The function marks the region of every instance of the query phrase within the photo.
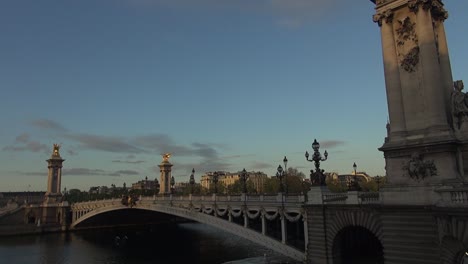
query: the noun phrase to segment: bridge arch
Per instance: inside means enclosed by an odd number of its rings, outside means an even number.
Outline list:
[[[192,210],[180,207],[176,207],[153,204],[151,205],[140,205],[130,209],[139,210],[148,210],[184,218],[208,225],[239,236],[275,251],[296,260],[301,261],[305,261],[305,253],[290,246],[286,245],[281,242],[260,233],[254,230],[246,228],[235,223],[225,220],[221,218],[206,214],[197,210]],[[88,212],[71,224],[71,229],[75,228],[81,223],[97,215],[112,211],[119,210],[129,209],[129,207],[118,204],[113,204],[113,205],[95,209]]]
[[[327,230],[327,246],[331,255],[334,264],[349,263],[384,263],[384,250],[382,240],[382,233],[380,221],[375,215],[367,211],[358,211],[346,210],[344,211],[338,211],[329,222],[330,226]]]
[[[466,257],[465,253],[468,252],[468,245],[464,244],[459,240],[451,236],[446,236],[442,239],[441,244],[441,263],[446,264],[468,264],[468,262],[464,261],[465,255]]]

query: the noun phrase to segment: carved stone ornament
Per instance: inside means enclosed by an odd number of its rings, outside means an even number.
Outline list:
[[[444,20],[448,18],[448,13],[443,7],[443,5],[440,0],[411,0],[408,2],[408,6],[411,12],[417,13],[419,9],[419,7],[422,7],[424,11],[425,10],[430,10],[433,18],[435,20]]]
[[[378,23],[379,26],[382,26],[382,23],[385,18],[385,20],[386,23],[390,23],[393,21],[393,17],[394,13],[392,10],[386,10],[386,11],[382,13],[378,13],[373,16],[373,21],[377,23]]]
[[[433,160],[423,160],[421,155],[417,152],[415,152],[411,155],[411,159],[408,162],[408,163],[403,166],[403,170],[405,170],[408,174],[408,176],[414,180],[418,181],[423,180],[428,177],[437,175],[437,169],[435,165]]]
[[[400,62],[401,67],[408,72],[414,72],[416,66],[419,62],[419,52],[418,41],[415,30],[415,23],[410,20],[409,16],[404,19],[398,21],[399,26],[396,30],[397,36],[396,45],[397,43],[398,54]],[[414,46],[405,55],[405,50],[407,50],[406,46]]]
[[[376,0],[376,4],[378,5],[382,5],[391,1],[393,0]]]
[[[407,72],[414,72],[415,70],[416,65],[419,63],[419,47],[414,47],[411,51],[406,54],[400,64]]]
[[[400,26],[396,29],[397,37],[398,35],[397,44],[398,46],[402,46],[408,41],[413,41],[416,45],[418,41],[417,38],[415,30],[415,23],[411,21],[412,20],[408,17],[404,18],[406,19],[400,20],[398,21],[399,25]]]

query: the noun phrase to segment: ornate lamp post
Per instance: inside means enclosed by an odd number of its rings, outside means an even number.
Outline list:
[[[288,194],[288,190],[287,175],[287,166],[288,160],[285,155],[283,160],[284,166],[284,180],[285,190],[286,194]]]
[[[283,191],[283,183],[284,171],[281,165],[279,165],[277,169],[276,177],[279,179],[280,183],[280,193],[283,193],[284,189]]]
[[[175,181],[174,177],[172,175],[170,183],[171,187],[171,193],[174,193],[174,189]]]
[[[249,177],[249,176],[247,172],[244,168],[240,174],[240,178],[242,182],[242,193],[247,193],[247,189],[246,182]]]
[[[192,194],[193,194],[195,181],[194,179],[194,175],[195,171],[193,167],[192,172],[190,176],[189,183],[191,187],[190,191],[191,193]]]
[[[214,172],[213,175],[213,180],[212,178],[214,185],[214,193],[217,194],[217,187],[218,179],[219,175],[218,172]]]
[[[357,177],[357,166],[355,162],[353,164],[354,174],[352,188],[352,190],[357,191],[361,190],[360,189],[359,183]]]
[[[314,162],[316,170],[315,173],[312,169],[310,174],[311,178],[311,182],[313,186],[322,186],[326,185],[325,181],[324,170],[320,170],[320,161],[324,161],[327,160],[328,154],[326,150],[325,149],[324,156],[323,158],[320,152],[319,151],[320,145],[315,138],[313,144],[312,142],[312,147],[314,152],[310,160],[309,158],[309,154],[306,150],[305,156],[307,161]]]

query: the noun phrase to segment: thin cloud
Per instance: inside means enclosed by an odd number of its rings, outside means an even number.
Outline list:
[[[330,10],[337,4],[337,0],[248,0],[238,0],[234,1],[230,0],[126,0],[128,5],[140,9],[156,8],[162,6],[181,9],[204,10],[208,10],[221,11],[225,10],[246,13],[272,14],[277,25],[288,28],[297,28],[309,21],[320,18]]]
[[[25,133],[22,134],[16,137],[15,142],[13,145],[3,147],[2,150],[4,151],[25,152],[47,152],[49,148],[44,144],[34,140],[30,140],[30,138],[29,134]]]
[[[139,148],[134,145],[129,143],[123,138],[116,137],[102,136],[87,134],[67,134],[65,137],[69,139],[74,140],[80,143],[80,148],[90,149],[117,153],[121,152],[128,153],[143,153],[147,151]]]
[[[144,163],[147,161],[139,160],[134,160],[136,161],[128,160],[112,160],[113,163],[117,163],[132,164],[139,164]]]
[[[31,122],[32,125],[38,128],[52,130],[59,132],[66,132],[67,130],[64,126],[59,123],[58,122],[47,119],[38,119],[36,120],[31,121]]]
[[[334,148],[346,144],[346,142],[345,141],[337,140],[326,140],[321,142],[320,143],[321,149],[326,148]]]
[[[251,165],[250,168],[254,170],[262,170],[274,167],[275,165],[269,163],[263,162],[254,161]]]
[[[117,177],[127,175],[139,175],[139,172],[132,170],[120,170],[113,172],[100,169],[77,168],[71,168],[69,169],[64,169],[63,171],[63,175],[78,176],[112,176]]]

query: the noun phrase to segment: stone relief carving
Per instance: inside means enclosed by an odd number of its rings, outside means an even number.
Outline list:
[[[454,81],[454,89],[451,94],[452,112],[453,117],[454,127],[461,130],[463,124],[468,124],[467,119],[468,121],[468,94],[462,92],[464,85],[462,80]]]
[[[405,19],[397,21],[399,22],[399,28],[396,29],[397,37],[398,37],[397,42],[396,40],[398,46],[403,46],[407,41],[411,41],[417,44],[417,37],[415,31],[415,23],[411,21],[410,17],[406,17]]]
[[[419,62],[419,52],[418,41],[415,30],[415,24],[408,16],[402,20],[398,20],[399,26],[396,30],[397,38],[396,42],[398,50],[398,54],[400,62],[400,66],[407,72],[414,72],[416,66]],[[406,46],[413,46],[405,55],[405,50],[407,50]]]
[[[373,16],[373,22],[374,22],[378,23],[379,26],[382,26],[382,23],[385,18],[385,20],[386,23],[390,23],[393,21],[393,17],[394,13],[392,10],[386,10],[386,11],[382,13],[378,13]]]
[[[408,72],[414,72],[415,70],[416,65],[419,63],[419,47],[415,47],[409,51],[404,57],[401,61],[400,65]]]
[[[408,2],[408,6],[411,12],[417,13],[418,12],[420,7],[424,10],[430,10],[431,12],[432,18],[435,20],[444,20],[448,18],[448,12],[443,8],[443,4],[438,0],[411,0]]]
[[[411,155],[411,159],[403,166],[403,170],[405,170],[408,174],[408,176],[414,180],[418,181],[423,180],[428,177],[437,175],[437,169],[435,165],[433,160],[423,160],[422,156],[419,152],[415,152]]]

